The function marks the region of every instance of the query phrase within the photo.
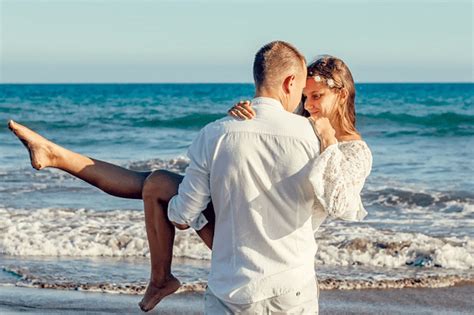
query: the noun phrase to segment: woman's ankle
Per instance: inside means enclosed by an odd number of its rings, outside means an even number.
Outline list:
[[[171,271],[162,271],[158,272],[156,271],[152,271],[150,279],[151,282],[157,284],[165,282],[175,278],[172,274]]]

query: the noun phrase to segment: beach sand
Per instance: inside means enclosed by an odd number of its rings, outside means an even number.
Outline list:
[[[356,290],[333,290],[321,291],[320,298],[320,314],[473,314],[474,306],[472,295],[474,291],[474,285],[460,285],[454,287],[430,289],[378,289]],[[0,314],[139,314],[143,314],[136,305],[142,297],[137,295],[109,294],[63,290],[37,289],[18,287],[0,287]],[[163,300],[157,308],[147,314],[203,314],[203,296],[199,293],[183,293],[173,295]]]

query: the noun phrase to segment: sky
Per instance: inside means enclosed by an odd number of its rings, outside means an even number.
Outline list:
[[[431,1],[338,0],[328,1],[262,1],[206,0],[190,1],[101,0],[85,1],[0,0],[1,35],[0,60],[0,83],[89,83],[206,82],[252,82],[252,64],[255,53],[264,44],[277,39],[292,43],[310,60],[321,54],[331,54],[344,60],[351,70],[356,82],[473,82],[473,5],[471,0]]]

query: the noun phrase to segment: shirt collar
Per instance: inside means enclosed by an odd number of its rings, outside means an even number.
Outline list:
[[[267,106],[270,106],[279,109],[284,110],[284,108],[280,101],[277,100],[272,98],[266,97],[257,97],[252,100],[252,106],[264,104]]]

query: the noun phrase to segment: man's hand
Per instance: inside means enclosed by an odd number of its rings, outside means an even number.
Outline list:
[[[185,224],[179,224],[175,222],[171,221],[171,222],[177,229],[181,230],[185,230],[189,228],[190,228],[190,226]]]

